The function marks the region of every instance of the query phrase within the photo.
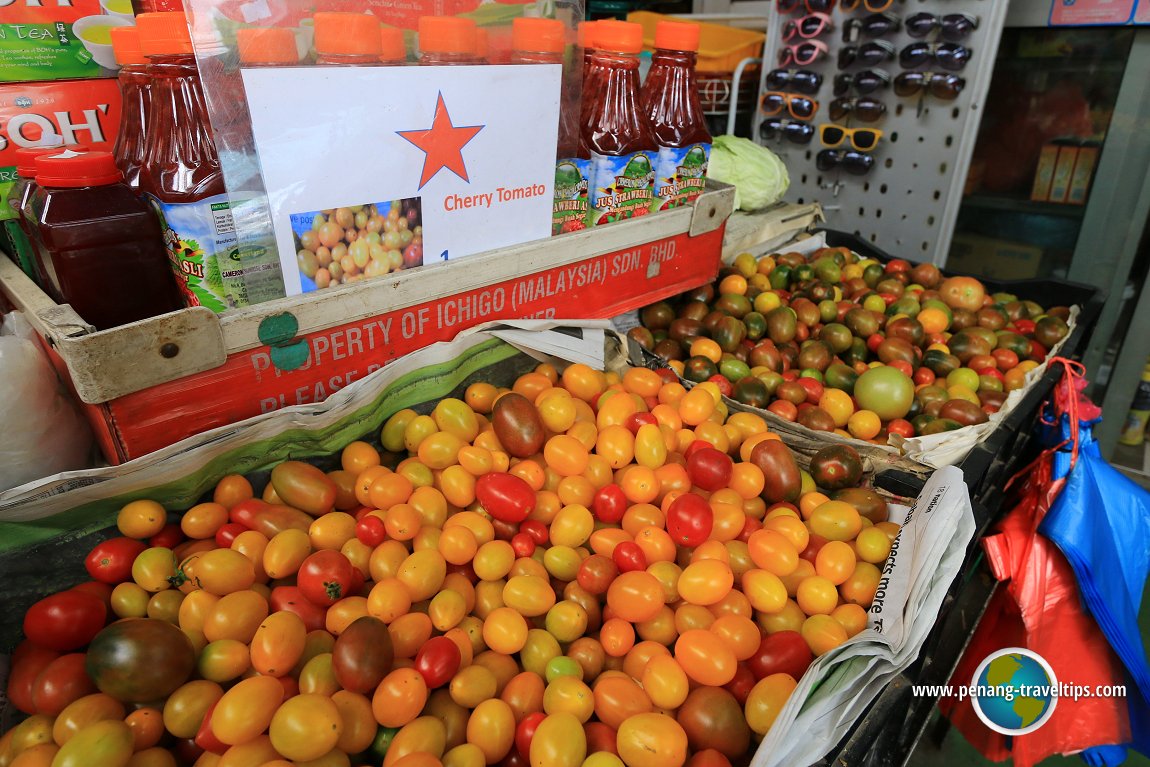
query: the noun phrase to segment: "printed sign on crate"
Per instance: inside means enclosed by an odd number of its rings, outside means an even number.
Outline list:
[[[1137,0],[1053,0],[1049,26],[1124,25],[1130,23],[1133,16]]]
[[[550,237],[562,67],[555,65],[518,66],[318,67],[242,71],[288,296],[326,287],[332,275],[324,262],[346,254],[365,276],[398,268],[397,257],[407,266],[451,260],[500,247]],[[359,217],[403,220],[404,239],[359,245],[346,240],[347,221]],[[333,109],[301,109],[300,94],[335,94]]]

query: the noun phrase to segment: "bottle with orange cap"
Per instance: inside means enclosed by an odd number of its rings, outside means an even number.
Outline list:
[[[120,66],[118,78],[122,99],[121,119],[113,152],[117,165],[124,174],[124,181],[131,189],[139,189],[139,178],[144,159],[147,138],[146,125],[151,100],[150,91],[150,78],[147,71],[147,61],[142,53],[137,29],[133,26],[111,28],[110,32],[115,59]]]
[[[637,56],[642,48],[642,27],[634,23],[608,20],[598,22],[594,33],[596,46],[588,79],[581,135],[590,152],[592,181],[589,191],[589,226],[597,226],[648,214],[653,198],[654,168],[657,153],[647,120],[640,107],[639,64]]]
[[[111,153],[66,151],[43,153],[35,158],[37,185],[28,207],[35,226],[33,233],[37,258],[45,277],[44,287],[59,303],[68,303],[86,321],[101,330],[180,309],[181,303],[169,264],[160,226],[147,203],[123,182],[123,175]]]
[[[458,17],[438,16],[422,16],[418,23],[418,42],[420,53],[419,63],[426,65],[472,65],[484,63],[478,54],[478,39],[477,28],[473,20]]]
[[[315,36],[314,41],[317,65],[348,66],[379,66],[382,43],[379,20],[372,14],[341,12],[318,12],[313,18]]]
[[[28,277],[38,284],[42,284],[42,277],[37,268],[32,244],[31,223],[28,217],[28,204],[36,189],[35,170],[35,158],[43,154],[58,153],[63,147],[63,138],[55,134],[42,136],[37,146],[20,148],[15,151],[16,180],[9,190],[5,201],[13,213],[17,226],[6,229],[12,242],[13,252],[8,254],[14,258]]]
[[[561,102],[558,135],[553,208],[552,233],[554,235],[585,228],[588,207],[587,194],[589,184],[590,158],[587,152],[580,153],[577,105],[565,100]],[[527,17],[512,20],[512,48],[510,64],[553,64],[563,66],[566,26],[559,20]]]
[[[654,205],[656,210],[665,210],[691,203],[704,191],[711,144],[711,137],[700,102],[695,68],[701,28],[698,24],[666,20],[657,22],[652,65],[642,90],[643,110],[648,119],[659,152],[655,171]]]
[[[141,51],[148,61],[152,100],[146,123],[149,133],[138,188],[148,196],[161,221],[170,262],[187,306],[204,306],[217,312],[249,303],[246,294],[237,287],[230,296],[225,288],[222,259],[226,259],[230,284],[242,283],[242,263],[228,257],[236,253],[237,240],[231,209],[193,51],[187,22],[183,12],[143,13],[136,18]]]

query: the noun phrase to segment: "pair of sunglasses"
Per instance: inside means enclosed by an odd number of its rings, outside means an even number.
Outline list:
[[[922,42],[911,44],[903,48],[899,55],[900,65],[904,68],[915,68],[931,62],[946,70],[957,71],[964,69],[971,56],[971,50],[956,43],[933,43]]]
[[[769,116],[781,115],[784,110],[793,118],[799,120],[811,120],[817,112],[819,106],[818,102],[805,96],[782,92],[772,91],[764,94],[761,104],[763,113]]]
[[[940,36],[944,41],[957,42],[966,38],[977,28],[979,23],[978,18],[970,14],[958,13],[940,16],[927,12],[921,12],[908,17],[906,21],[907,34],[916,38],[926,37],[936,29],[940,29]]]
[[[883,131],[871,128],[851,128],[834,124],[822,124],[820,128],[820,139],[823,145],[833,149],[842,145],[849,140],[851,146],[856,150],[862,152],[868,152],[874,149],[883,135]]]
[[[815,133],[814,127],[807,123],[776,118],[772,118],[763,122],[760,126],[760,136],[763,140],[772,141],[783,137],[793,143],[803,145],[810,143]]]
[[[833,170],[840,167],[853,175],[865,175],[873,168],[875,160],[872,155],[849,150],[826,149],[819,152],[816,158],[816,166],[818,170],[825,172]]]
[[[873,13],[885,11],[893,5],[894,0],[842,0],[842,10],[845,12],[853,12],[861,6],[866,10]]]
[[[795,19],[788,20],[783,27],[782,39],[788,42],[796,38],[811,39],[833,29],[833,21],[828,14],[817,12]]]
[[[887,109],[884,103],[868,97],[858,98],[841,98],[833,100],[829,107],[830,118],[835,121],[840,121],[853,114],[855,118],[862,122],[869,123],[877,122],[885,116]]]
[[[823,78],[822,74],[808,70],[780,69],[774,69],[767,74],[766,83],[769,88],[776,91],[791,91],[809,95],[817,95],[823,83]]]
[[[834,79],[833,92],[835,96],[844,96],[852,91],[859,95],[867,95],[890,86],[890,76],[884,70],[877,70],[867,69],[853,74],[845,73],[836,75]]]
[[[879,38],[899,31],[901,27],[900,17],[884,13],[876,13],[860,18],[851,18],[845,24],[843,38],[844,42],[853,42],[863,36],[870,38]]]
[[[895,47],[888,42],[881,40],[876,40],[860,45],[847,45],[841,48],[838,53],[838,69],[845,69],[856,64],[862,64],[866,66],[874,66],[885,62],[894,60],[896,53]]]
[[[915,96],[925,91],[935,98],[946,101],[952,101],[958,98],[965,86],[966,81],[957,75],[946,73],[924,72],[903,72],[896,77],[894,83],[894,92],[901,97]]]
[[[837,0],[778,0],[777,4],[778,12],[785,14],[793,13],[796,9],[804,8],[808,14],[819,13],[829,13],[835,8]]]
[[[784,67],[792,63],[801,66],[809,65],[828,54],[828,46],[820,40],[807,40],[801,43],[784,45],[779,52],[779,64]]]

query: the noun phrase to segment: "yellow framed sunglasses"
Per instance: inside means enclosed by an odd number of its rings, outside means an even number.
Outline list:
[[[820,139],[822,144],[829,148],[836,148],[841,146],[849,139],[850,145],[856,150],[862,152],[868,152],[875,149],[883,135],[883,130],[871,128],[854,128],[828,123],[820,126]]]

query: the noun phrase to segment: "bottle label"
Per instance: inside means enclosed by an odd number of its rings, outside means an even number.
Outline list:
[[[572,158],[563,158],[556,163],[554,194],[552,236],[560,234],[585,229],[588,213],[588,194],[590,182],[591,164],[590,159]]]
[[[655,173],[653,161],[657,154],[649,151],[641,151],[619,156],[610,156],[593,153],[591,162],[593,183],[589,191],[589,226],[596,226],[644,215],[649,212],[653,197]]]
[[[175,274],[185,306],[205,306],[217,313],[282,296],[283,290],[278,271],[278,254],[273,248],[239,243],[232,207],[244,205],[245,195],[220,194],[191,203],[164,203],[154,198],[150,200],[160,219],[170,263]]]
[[[657,158],[654,195],[655,199],[654,205],[656,210],[666,210],[693,203],[704,191],[711,147],[710,143],[697,143],[682,148],[668,147],[661,147]]]

